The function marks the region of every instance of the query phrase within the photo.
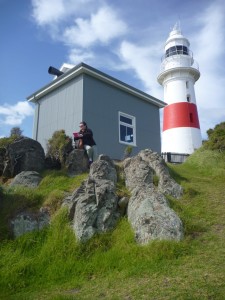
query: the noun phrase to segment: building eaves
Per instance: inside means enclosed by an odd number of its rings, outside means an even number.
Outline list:
[[[118,88],[128,93],[135,95],[135,96],[153,104],[159,107],[159,108],[163,108],[166,104],[166,103],[152,96],[121,81],[88,65],[82,62],[60,76],[51,82],[27,97],[28,102],[35,102],[47,94],[69,81],[74,78],[82,74],[87,74],[91,76]]]

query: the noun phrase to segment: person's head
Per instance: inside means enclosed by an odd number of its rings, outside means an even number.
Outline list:
[[[81,121],[79,125],[80,129],[81,131],[82,129],[82,131],[86,129],[87,127],[87,126],[86,122],[82,121],[82,123]]]

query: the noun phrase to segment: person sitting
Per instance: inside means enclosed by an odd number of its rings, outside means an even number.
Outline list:
[[[91,163],[97,159],[97,147],[93,137],[93,133],[91,129],[87,127],[87,123],[83,121],[79,123],[80,131],[74,136],[74,140],[75,142],[78,141],[78,148],[82,149],[82,148],[86,150],[88,157],[89,161],[89,165],[91,165]]]

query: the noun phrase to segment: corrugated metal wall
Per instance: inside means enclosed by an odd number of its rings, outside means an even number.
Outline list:
[[[84,120],[88,123],[89,127],[93,130],[98,149],[99,154],[103,153],[108,155],[112,158],[122,159],[123,157],[124,151],[127,146],[123,144],[119,143],[119,130],[118,113],[119,111],[136,117],[136,135],[137,147],[134,147],[132,153],[135,154],[143,149],[150,148],[154,151],[160,153],[161,148],[160,129],[159,110],[156,106],[151,104],[121,90],[117,89],[110,85],[87,75],[85,75],[84,86]]]
[[[83,77],[82,75],[69,82],[43,97],[36,106],[35,115],[35,121],[33,132],[33,138],[39,141],[42,145],[45,150],[48,139],[51,138],[53,133],[57,130],[65,129],[66,134],[72,137],[72,133],[78,128],[79,123],[82,118],[83,104]],[[39,109],[39,115],[37,114]]]
[[[132,153],[135,154],[144,149],[149,148],[159,153],[161,148],[159,111],[158,107],[136,97],[88,75],[84,74],[74,79],[50,93],[42,98],[36,106],[35,118],[34,125],[33,138],[38,140],[46,151],[46,145],[48,140],[56,130],[64,129],[67,135],[73,137],[72,133],[79,130],[79,122],[83,120],[87,122],[89,127],[94,131],[94,138],[97,144],[99,154],[105,154],[116,159],[122,159],[124,155],[124,151],[127,145],[119,143],[119,126],[118,115],[119,111],[136,117],[136,137],[137,147],[134,147]]]

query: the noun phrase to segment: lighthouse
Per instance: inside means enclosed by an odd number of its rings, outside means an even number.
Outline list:
[[[168,104],[164,107],[163,114],[162,143],[162,147],[161,151],[164,158],[167,157],[166,161],[171,161],[171,155],[176,158],[179,162],[183,160],[201,146],[202,142],[195,95],[194,84],[199,79],[200,74],[197,62],[193,58],[193,54],[189,48],[190,44],[187,38],[183,36],[179,25],[177,23],[170,33],[165,45],[165,52],[162,58],[160,72],[157,79],[164,89],[164,102]]]

